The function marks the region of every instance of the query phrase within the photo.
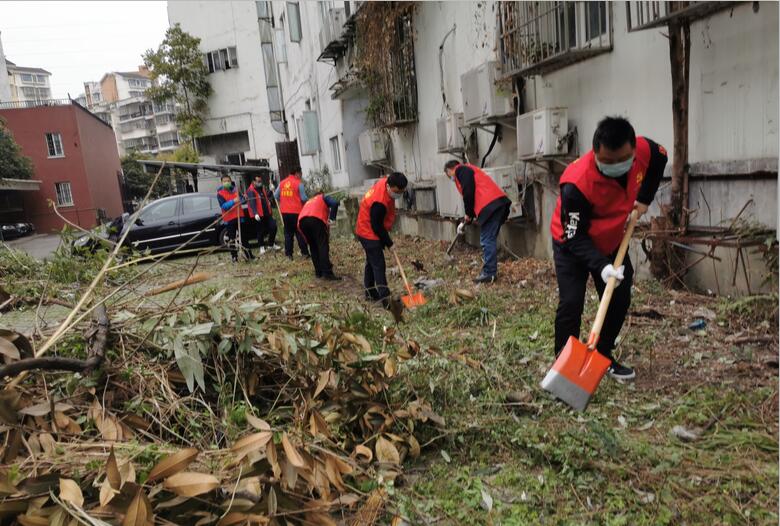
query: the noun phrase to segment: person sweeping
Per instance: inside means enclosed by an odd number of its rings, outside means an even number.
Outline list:
[[[365,296],[368,301],[381,302],[386,309],[390,306],[389,298],[390,294],[387,284],[384,250],[393,246],[393,242],[389,235],[389,231],[393,226],[396,214],[395,199],[400,198],[407,186],[407,179],[403,173],[395,172],[378,180],[365,194],[360,203],[356,225],[355,232],[366,254],[366,261],[364,269],[364,280]]]
[[[223,175],[221,178],[222,186],[218,188],[217,193],[218,201],[221,209],[222,223],[226,230],[231,257],[233,262],[238,262],[238,254],[236,238],[241,223],[247,218],[247,212],[242,207],[244,200],[229,175]],[[253,255],[246,245],[242,243],[242,248],[244,256],[248,259],[253,259]]]
[[[592,277],[599,296],[603,294],[608,278],[615,277],[618,281],[595,349],[612,361],[609,371],[610,376],[619,380],[635,379],[634,369],[617,363],[612,352],[630,306],[633,269],[627,254],[621,267],[614,268],[612,262],[622,239],[629,214],[635,209],[641,218],[655,197],[667,162],[667,154],[663,147],[644,137],[637,137],[630,121],[620,117],[607,117],[598,123],[592,142],[592,150],[570,164],[560,178],[560,192],[551,225],[554,262],[559,294],[555,323],[555,354],[560,353],[570,336],[579,337],[588,275]]]
[[[469,164],[462,164],[456,160],[450,160],[444,166],[445,173],[455,184],[458,191],[463,197],[465,212],[463,223],[468,224],[474,222],[480,226],[480,242],[483,252],[483,266],[481,272],[473,281],[477,283],[493,283],[497,279],[498,269],[497,239],[501,226],[506,220],[510,212],[511,201],[496,183],[482,170],[476,166]]]
[[[301,180],[301,168],[296,165],[285,179],[280,182],[279,187],[274,191],[274,196],[278,203],[284,227],[285,248],[285,255],[292,261],[294,251],[293,238],[296,237],[302,256],[309,258],[309,253],[308,247],[304,238],[297,228],[299,214],[307,198],[303,182]]]
[[[316,277],[328,280],[341,280],[341,277],[335,275],[329,255],[329,227],[330,221],[335,221],[338,211],[339,202],[334,198],[320,193],[306,201],[298,217],[298,229],[306,239],[314,268]]]

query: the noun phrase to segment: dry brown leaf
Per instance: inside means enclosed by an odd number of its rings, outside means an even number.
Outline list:
[[[251,414],[246,414],[246,419],[249,424],[256,429],[263,431],[271,431],[271,427],[266,421],[255,416]]]
[[[274,477],[278,479],[281,475],[281,467],[278,461],[278,457],[275,445],[273,441],[269,441],[266,448],[266,457],[270,465],[271,465]]]
[[[328,384],[330,377],[332,373],[332,370],[328,370],[326,371],[322,371],[319,375],[318,382],[314,393],[312,398],[316,399],[319,394],[323,391]]]
[[[371,449],[363,445],[356,446],[354,455],[359,461],[359,457],[364,457],[366,463],[370,462],[373,458],[373,453]]]
[[[115,455],[113,446],[112,445],[109,456],[106,462],[106,478],[109,482],[112,489],[119,491],[122,485],[122,479],[119,470]]]
[[[419,457],[421,450],[419,443],[413,435],[408,435],[407,442],[409,443],[410,447],[409,453],[412,458],[415,458]]]
[[[165,479],[163,486],[169,490],[180,496],[192,497],[206,493],[218,487],[220,483],[218,479],[210,474],[191,472],[180,472]]]
[[[149,474],[146,482],[151,482],[171,476],[185,469],[199,454],[199,450],[195,448],[186,448],[166,457],[156,464]]]
[[[325,513],[315,512],[310,512],[305,515],[306,523],[311,524],[317,526],[338,526],[338,523],[329,515]]]
[[[467,289],[459,288],[455,290],[455,292],[456,296],[463,299],[467,299],[471,300],[476,298],[475,294],[471,291]]]
[[[110,482],[108,478],[105,478],[101,486],[99,498],[100,506],[104,507],[109,504],[112,499],[119,493],[118,490],[113,489]]]
[[[42,449],[45,453],[50,455],[55,453],[56,447],[56,442],[51,434],[47,433],[42,433],[38,435],[38,439]]]
[[[57,429],[62,430],[67,428],[71,420],[67,415],[60,411],[55,411],[54,416],[54,421],[56,425]]]
[[[391,378],[396,375],[397,371],[397,365],[395,360],[393,357],[389,357],[385,360],[384,367],[384,372],[387,377]]]
[[[394,445],[388,440],[380,436],[377,440],[375,445],[376,457],[380,463],[386,463],[398,465],[400,464],[400,454]]]
[[[0,354],[8,357],[14,360],[19,360],[21,357],[19,350],[13,343],[4,337],[0,336]]]
[[[297,483],[298,477],[298,472],[294,465],[288,460],[282,460],[282,479],[288,490],[294,490]]]
[[[218,526],[234,526],[239,525],[243,526],[248,525],[253,526],[258,525],[265,525],[269,523],[270,519],[261,515],[236,512],[229,513],[219,521]]]
[[[345,489],[342,481],[340,469],[335,457],[329,455],[326,459],[325,464],[326,471],[327,477],[330,482],[339,492],[343,492]]]
[[[33,416],[43,416],[48,414],[51,412],[52,404],[48,401],[40,403],[23,408],[17,411],[19,414]],[[73,409],[73,407],[67,404],[61,403],[56,403],[54,406],[55,411],[65,411]]]
[[[113,416],[105,414],[100,420],[96,420],[96,424],[104,440],[109,441],[116,441],[120,439],[120,432],[116,420]]]
[[[122,526],[151,526],[154,521],[151,504],[141,487],[138,492],[130,504],[125,515]]]
[[[84,502],[84,498],[81,490],[77,483],[73,480],[60,478],[59,483],[60,490],[59,494],[59,498],[64,501],[68,502],[82,508]]]
[[[263,431],[251,434],[237,441],[230,450],[237,455],[237,459],[235,460],[239,461],[249,453],[255,451],[259,450],[265,447],[272,437],[272,431]]]
[[[306,464],[295,446],[291,442],[286,432],[282,437],[282,445],[286,456],[290,463],[294,466],[300,468],[305,468]]]
[[[22,526],[49,526],[49,518],[38,515],[34,516],[32,515],[21,515],[16,517],[17,522]]]
[[[123,485],[128,482],[136,482],[136,473],[132,461],[129,461],[119,466],[119,470],[121,478],[121,484]]]

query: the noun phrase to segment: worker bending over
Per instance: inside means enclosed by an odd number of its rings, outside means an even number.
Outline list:
[[[360,203],[355,232],[366,254],[366,261],[364,271],[365,298],[372,301],[381,301],[384,307],[389,307],[389,291],[386,278],[386,267],[383,250],[392,247],[393,242],[389,235],[389,231],[393,226],[396,214],[395,199],[400,198],[407,186],[407,180],[404,174],[399,172],[395,172],[390,175],[379,180],[366,193]]]
[[[268,248],[280,249],[275,243],[277,230],[277,226],[272,214],[269,192],[263,182],[261,174],[255,174],[253,184],[248,187],[246,193],[246,200],[248,204],[250,217],[253,217],[257,223],[257,238],[261,255]]]
[[[247,211],[243,209],[242,204],[245,200],[241,198],[238,191],[229,175],[223,175],[221,178],[222,186],[218,188],[217,193],[218,201],[221,209],[222,223],[226,230],[231,257],[235,263],[238,259],[237,243],[236,239],[239,226],[239,221],[243,222],[247,217]],[[247,259],[254,259],[246,243],[242,243],[242,249]]]
[[[295,166],[287,177],[281,181],[278,188],[274,191],[274,196],[278,203],[284,226],[285,247],[285,254],[289,259],[293,259],[293,235],[297,238],[298,243],[301,253],[304,257],[309,257],[309,252],[304,238],[297,228],[299,214],[307,197],[304,186],[301,180],[301,167]]]
[[[557,356],[571,335],[578,339],[588,276],[592,276],[597,292],[601,296],[610,277],[615,277],[618,282],[613,294],[596,349],[613,362],[609,370],[611,376],[619,380],[632,380],[635,376],[633,369],[619,364],[611,354],[630,305],[633,270],[628,253],[619,269],[614,268],[612,264],[622,239],[629,214],[635,209],[640,216],[646,212],[656,193],[667,162],[667,155],[663,147],[644,137],[636,137],[634,129],[625,118],[608,117],[599,122],[593,137],[592,149],[567,167],[560,180],[560,193],[551,224],[554,260],[559,292],[559,301],[555,322],[555,351]]]
[[[329,229],[330,221],[335,221],[339,204],[337,200],[323,194],[318,194],[305,203],[298,217],[298,229],[306,239],[314,268],[316,277],[328,280],[342,280],[333,273],[333,267],[329,257]]]
[[[497,240],[501,225],[505,222],[509,214],[511,201],[496,183],[482,169],[470,164],[462,164],[456,160],[450,160],[445,165],[445,173],[455,184],[458,191],[463,197],[465,213],[463,221],[466,225],[475,222],[480,226],[480,242],[483,252],[483,266],[479,276],[474,279],[474,283],[493,283],[497,278],[498,265],[497,256]]]

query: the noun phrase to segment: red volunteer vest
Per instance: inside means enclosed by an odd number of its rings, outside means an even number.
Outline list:
[[[256,212],[260,217],[264,217],[263,206],[261,200],[265,201],[269,211],[271,210],[270,201],[266,189],[262,187],[262,196],[253,185],[250,185],[247,190],[246,194],[247,202],[253,204],[256,210]]]
[[[490,176],[478,167],[470,164],[459,164],[455,169],[461,166],[467,167],[473,170],[475,182],[474,211],[477,217],[483,208],[495,200],[502,197],[506,197],[506,195]],[[463,190],[457,178],[454,178],[455,185],[460,194],[463,195]]]
[[[373,204],[378,202],[384,204],[386,208],[386,212],[384,222],[385,229],[389,231],[393,225],[396,213],[394,200],[387,190],[387,177],[383,177],[371,188],[365,194],[360,204],[355,233],[364,239],[375,240],[379,239],[371,227],[370,214],[370,209]]]
[[[637,137],[634,162],[629,172],[625,189],[616,181],[600,174],[595,161],[595,156],[592,150],[570,164],[564,172],[560,180],[560,185],[569,183],[574,184],[592,206],[590,224],[588,233],[597,249],[604,255],[610,255],[618,248],[622,239],[626,220],[633,207],[650,161],[650,150],[648,141],[642,137]],[[550,227],[553,238],[559,241],[565,241],[563,227],[561,223],[561,198],[559,194],[555,211],[552,218]]]
[[[238,217],[238,210],[241,209],[242,218],[248,213],[241,208],[239,203],[237,203],[228,210],[221,209],[222,221],[227,222],[232,221]],[[231,193],[222,187],[216,192],[226,201],[230,201],[238,198],[238,191],[234,185],[234,189]]]
[[[292,175],[290,175],[280,183],[280,196],[279,205],[281,213],[295,214],[299,214],[302,208],[303,204],[301,200],[299,191],[300,179]]]
[[[315,217],[324,223],[327,227],[329,224],[328,220],[329,216],[329,208],[325,202],[323,194],[320,194],[308,200],[303,206],[298,218],[298,228],[300,231],[300,224],[302,219],[306,217]]]

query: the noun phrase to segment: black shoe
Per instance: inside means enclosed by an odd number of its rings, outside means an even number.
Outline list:
[[[321,276],[322,279],[330,281],[341,281],[342,277],[334,275],[335,274],[325,274]]]
[[[495,275],[491,276],[480,274],[478,277],[473,280],[473,282],[478,284],[481,283],[493,283],[495,282],[497,278]]]
[[[619,381],[630,381],[634,380],[636,375],[634,370],[632,368],[624,366],[614,361],[613,362],[609,369],[609,373],[611,377]]]

